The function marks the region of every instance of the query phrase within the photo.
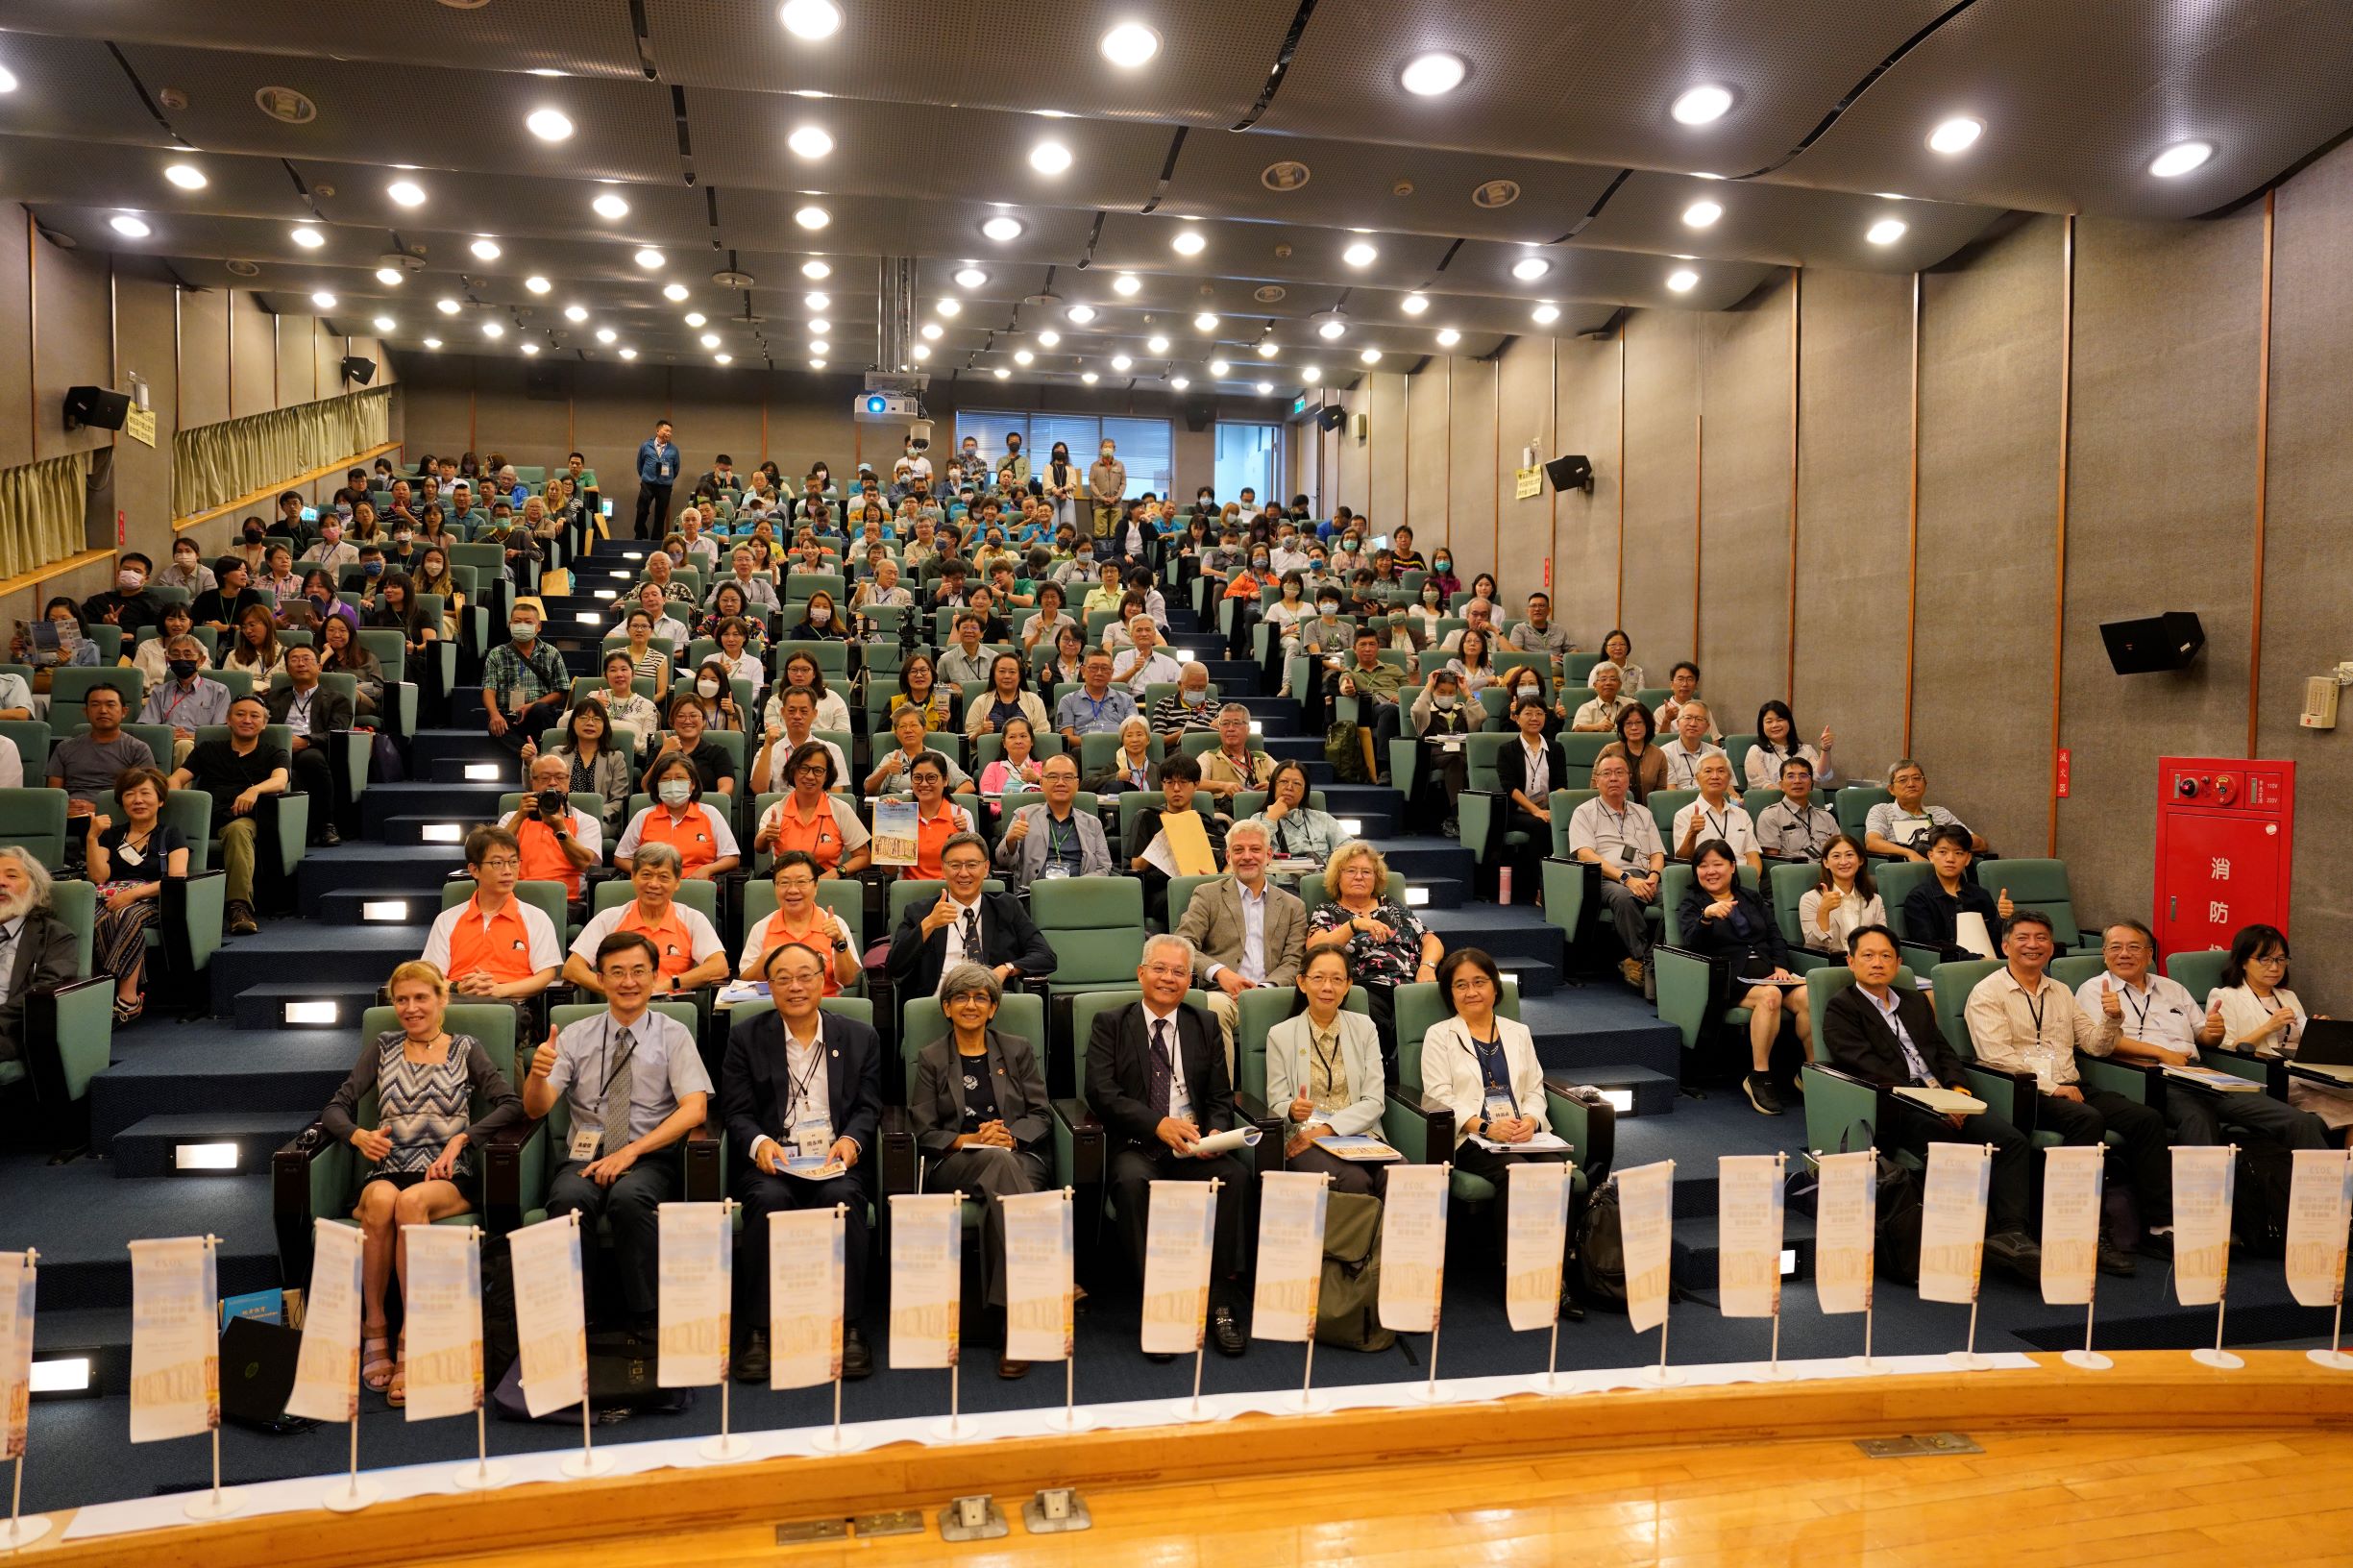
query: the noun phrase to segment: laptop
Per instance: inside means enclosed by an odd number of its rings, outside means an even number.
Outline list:
[[[2292,1059],[2296,1066],[2314,1071],[2341,1083],[2353,1085],[2353,1019],[2310,1018]]]

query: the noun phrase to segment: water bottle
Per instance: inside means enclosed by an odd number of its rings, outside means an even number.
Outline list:
[[[1512,902],[1512,867],[1505,866],[1499,869],[1498,881],[1498,904],[1508,905]]]

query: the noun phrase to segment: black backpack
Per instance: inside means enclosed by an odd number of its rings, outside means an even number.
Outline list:
[[[2251,1140],[2238,1148],[2232,1220],[2235,1236],[2249,1256],[2268,1259],[2283,1258],[2293,1176],[2293,1156],[2287,1148],[2267,1140]]]
[[[1614,1182],[1605,1182],[1587,1199],[1579,1230],[1575,1265],[1581,1286],[1578,1296],[1587,1306],[1622,1312],[1627,1309],[1626,1270],[1618,1188]],[[1670,1253],[1669,1301],[1682,1300],[1681,1285],[1671,1276],[1677,1259]]]
[[[1875,1269],[1878,1275],[1906,1285],[1918,1283],[1924,1207],[1921,1180],[1911,1169],[1882,1155],[1877,1161],[1875,1244]]]

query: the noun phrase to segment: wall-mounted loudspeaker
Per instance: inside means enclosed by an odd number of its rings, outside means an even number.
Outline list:
[[[1317,412],[1316,421],[1320,429],[1326,430],[1335,430],[1340,429],[1345,422],[1348,413],[1342,405],[1327,404]]]
[[[1544,465],[1545,476],[1557,493],[1574,489],[1590,494],[1594,486],[1594,472],[1589,458],[1581,454],[1569,454],[1553,459]]]
[[[1366,442],[1368,434],[1368,416],[1360,412],[1352,415],[1349,428],[1357,443],[1360,445]]]
[[[1185,412],[1188,429],[1193,432],[1207,430],[1216,418],[1217,405],[1213,400],[1203,399],[1187,402]]]
[[[65,396],[63,409],[65,428],[69,430],[85,428],[119,429],[124,427],[131,404],[131,398],[126,394],[91,385],[77,385],[69,388]]]
[[[341,371],[345,380],[364,386],[373,380],[377,367],[375,360],[360,356],[346,356],[341,361]]]
[[[2101,636],[2116,674],[2123,674],[2175,671],[2187,668],[2202,649],[2205,640],[2199,616],[2194,612],[2166,612],[2161,615],[2100,625]]]

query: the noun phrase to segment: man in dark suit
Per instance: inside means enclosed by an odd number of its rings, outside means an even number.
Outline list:
[[[296,787],[311,796],[311,844],[332,845],[341,843],[335,821],[340,802],[335,789],[326,748],[334,734],[351,730],[354,720],[353,703],[322,683],[315,648],[299,645],[286,649],[287,686],[269,691],[264,698],[270,723],[289,724],[292,732],[292,771]]]
[[[876,1145],[880,1107],[880,1040],[870,1025],[820,1012],[828,959],[804,944],[791,943],[769,954],[767,972],[776,1009],[732,1031],[721,1074],[721,1106],[731,1146],[742,1163],[733,1186],[743,1208],[743,1275],[747,1277],[749,1331],[733,1371],[738,1381],[766,1383],[770,1369],[768,1341],[769,1214],[781,1211],[845,1208],[843,1377],[855,1381],[871,1375],[873,1361],[859,1328],[870,1245],[868,1185],[860,1168]],[[784,1173],[786,1160],[812,1155],[843,1167],[840,1173],[817,1180]]]
[[[1511,803],[1509,826],[1527,835],[1530,842],[1513,856],[1513,874],[1523,899],[1533,899],[1543,861],[1551,853],[1552,838],[1550,794],[1573,785],[1563,748],[1556,740],[1548,740],[1544,731],[1550,712],[1539,698],[1522,698],[1510,714],[1519,739],[1501,747],[1495,762],[1503,792]]]
[[[1210,1337],[1221,1354],[1238,1358],[1247,1346],[1234,1308],[1242,1293],[1243,1222],[1255,1183],[1254,1166],[1235,1154],[1204,1158],[1192,1151],[1204,1135],[1231,1129],[1236,1119],[1231,1082],[1218,1034],[1208,1018],[1185,1002],[1194,965],[1189,942],[1165,934],[1145,940],[1138,973],[1143,1000],[1095,1017],[1086,1051],[1086,1098],[1107,1129],[1110,1151],[1108,1181],[1124,1244],[1140,1276],[1145,1259],[1150,1186],[1154,1180],[1219,1180],[1212,1270]]]
[[[1864,925],[1849,936],[1849,966],[1856,984],[1835,994],[1824,1009],[1823,1041],[1832,1065],[1877,1087],[1942,1087],[1969,1094],[1963,1063],[1940,1034],[1931,1003],[1916,990],[1892,986],[1901,961],[1894,934],[1882,925]],[[2040,1252],[2027,1228],[2033,1157],[2028,1139],[1991,1108],[1973,1114],[1940,1115],[1905,1099],[1892,1099],[1892,1123],[1875,1130],[1879,1148],[1924,1155],[1929,1142],[1946,1141],[1993,1146],[1985,1249],[1987,1258],[2028,1285],[2040,1285]]]
[[[78,977],[78,944],[75,933],[49,909],[51,874],[33,854],[18,845],[0,846],[0,1062],[22,1057],[25,1003],[28,992],[62,986]]]
[[[1017,974],[1040,976],[1051,973],[1059,959],[1015,896],[984,891],[991,857],[985,840],[968,831],[948,837],[940,852],[945,886],[940,897],[927,906],[911,902],[894,934],[884,968],[899,999],[935,994],[944,972],[957,962],[984,963],[1004,985]]]

